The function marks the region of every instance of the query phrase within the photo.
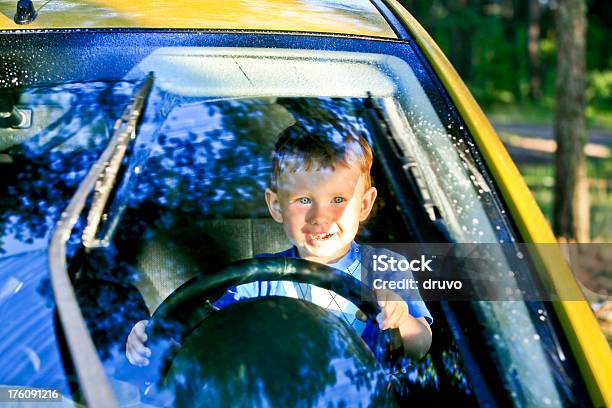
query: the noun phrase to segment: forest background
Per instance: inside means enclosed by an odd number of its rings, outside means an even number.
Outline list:
[[[402,0],[402,2],[426,29],[445,53],[497,129],[532,190],[545,215],[550,219],[552,212],[552,200],[554,139],[552,134],[555,103],[556,37],[554,15],[556,2],[552,0],[436,0],[428,1]],[[609,193],[612,176],[612,159],[610,152],[612,145],[612,9],[605,0],[586,0],[587,18],[586,47],[587,82],[585,115],[589,138],[587,150],[591,198],[591,239],[596,242],[612,242],[612,198]]]

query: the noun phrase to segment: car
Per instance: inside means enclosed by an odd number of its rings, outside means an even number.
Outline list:
[[[485,115],[439,48],[414,18],[396,0],[285,0],[202,2],[49,0],[36,8],[29,0],[3,1],[0,10],[0,163],[3,179],[0,203],[0,312],[4,326],[0,344],[0,402],[59,401],[66,406],[382,406],[440,404],[479,406],[612,406],[612,354],[539,208]],[[269,155],[279,134],[297,120],[322,132],[358,132],[368,139],[374,150],[373,180],[379,195],[373,216],[360,230],[358,241],[400,252],[488,251],[484,264],[461,270],[453,257],[450,276],[480,281],[478,290],[453,297],[448,286],[423,295],[434,318],[432,348],[417,361],[399,354],[391,331],[383,335],[373,348],[331,312],[300,300],[277,297],[252,298],[221,308],[215,303],[230,286],[251,281],[284,280],[315,284],[335,291],[361,308],[370,321],[378,310],[371,288],[324,266],[297,259],[254,258],[257,254],[278,252],[290,246],[280,225],[270,219],[263,198],[270,171]],[[155,357],[147,367],[135,368],[125,360],[125,341],[134,323],[151,317],[149,334]]]

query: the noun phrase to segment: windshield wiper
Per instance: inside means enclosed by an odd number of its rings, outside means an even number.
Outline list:
[[[99,172],[95,185],[95,189],[91,206],[87,218],[87,224],[82,235],[82,243],[85,248],[93,248],[107,245],[106,240],[96,239],[96,234],[102,218],[106,204],[113,188],[116,178],[130,141],[135,139],[137,126],[144,110],[146,101],[150,93],[154,78],[151,72],[138,90],[113,127],[113,135],[106,149],[112,149],[108,158],[102,162],[97,162],[94,166],[104,167]]]
[[[406,184],[410,187],[412,194],[418,204],[417,212],[427,216],[433,229],[431,236],[422,237],[426,242],[433,238],[437,242],[453,242],[439,209],[434,202],[428,185],[416,159],[410,155],[398,142],[392,131],[391,127],[383,110],[369,93],[364,104],[366,121],[376,137],[375,149],[379,151],[379,159],[388,174],[388,179],[395,185],[397,192],[397,197],[405,217],[417,234],[423,234],[421,228],[423,223],[421,217],[409,210],[414,205],[403,197],[400,186]],[[403,179],[406,183],[397,183],[396,177]],[[393,163],[386,158],[395,159]]]

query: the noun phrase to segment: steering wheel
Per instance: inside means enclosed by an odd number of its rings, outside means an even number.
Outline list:
[[[171,349],[179,344],[205,319],[217,310],[212,304],[222,296],[230,287],[257,281],[289,281],[312,284],[332,291],[350,301],[364,313],[368,320],[376,325],[376,317],[380,312],[375,293],[360,281],[352,276],[326,265],[295,258],[266,257],[238,261],[230,264],[213,274],[196,276],[182,285],[161,303],[150,320],[147,329],[151,344],[152,353],[147,373],[163,374],[167,369],[174,353]],[[378,360],[394,358],[403,351],[398,328],[380,332],[376,356]]]

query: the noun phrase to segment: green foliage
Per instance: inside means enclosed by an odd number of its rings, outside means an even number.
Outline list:
[[[555,28],[551,1],[540,1],[541,15],[539,19],[540,37],[538,44],[542,94],[542,99],[527,102],[529,84],[528,53],[529,1],[461,0],[434,0],[426,2],[416,2],[403,0],[404,4],[429,32],[451,61],[477,100],[486,111],[498,112],[505,109],[509,111],[508,115],[520,121],[551,122],[555,87],[556,53]],[[607,1],[603,0],[588,0],[587,65],[589,70],[588,107],[586,112],[589,125],[612,127],[612,104],[611,100],[612,86],[612,33],[606,20]]]
[[[589,73],[588,79],[587,96],[590,106],[602,109],[612,110],[612,69],[608,70],[602,71],[593,71]]]

